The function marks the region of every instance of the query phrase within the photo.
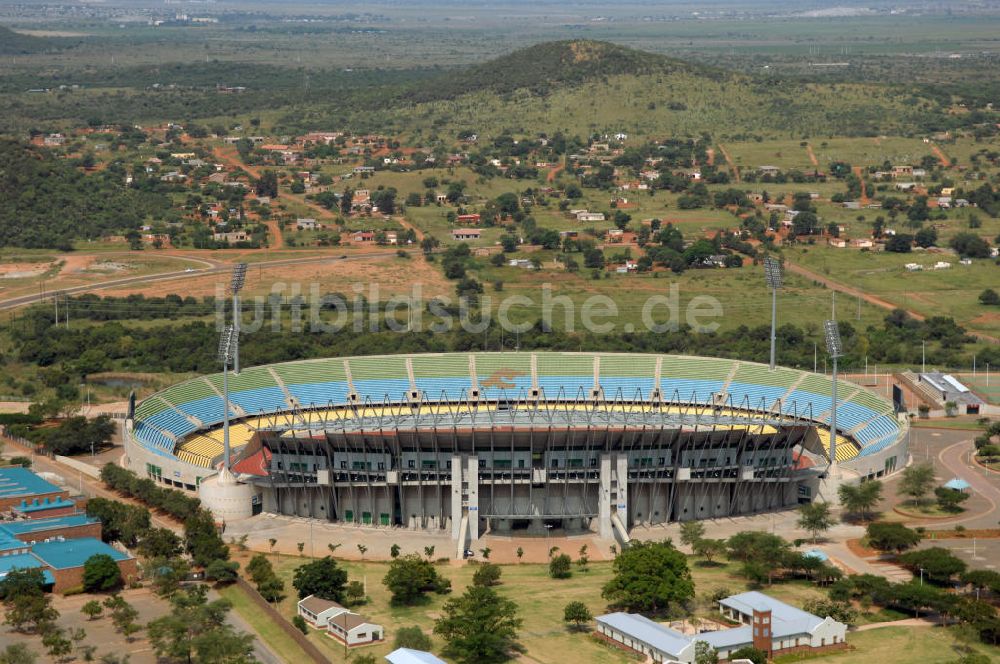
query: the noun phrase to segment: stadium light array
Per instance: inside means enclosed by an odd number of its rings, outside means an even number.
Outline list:
[[[844,354],[837,320],[826,320],[824,326],[827,350],[832,359],[832,385],[829,447],[830,451],[830,463],[828,471],[828,476],[834,479],[837,475],[836,449],[837,423],[836,419],[838,403],[837,391],[838,381],[838,358]]]
[[[230,447],[229,415],[230,405],[228,387],[228,372],[229,364],[233,359],[238,347],[238,335],[233,326],[229,325],[224,328],[220,335],[218,354],[219,358],[223,365],[223,434],[224,456],[224,467],[227,472],[230,467],[230,460],[231,456]]]
[[[244,261],[235,265],[232,272],[231,287],[233,302],[233,334],[237,342],[234,347],[232,363],[234,373],[238,375],[240,372],[240,366],[238,342],[240,331],[240,327],[241,309],[240,305],[239,294],[245,283],[246,276],[248,265]]]
[[[782,286],[782,270],[780,262],[774,258],[769,256],[765,258],[764,266],[766,282],[772,293],[772,313],[770,347],[770,360],[769,365],[771,370],[774,370],[776,366],[776,314],[777,292]]]

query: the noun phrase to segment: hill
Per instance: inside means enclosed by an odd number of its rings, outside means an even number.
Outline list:
[[[451,136],[464,131],[490,136],[507,131],[529,135],[558,132],[581,135],[624,131],[634,136],[699,135],[706,132],[721,140],[744,140],[754,137],[804,138],[835,135],[866,136],[915,133],[948,121],[938,102],[917,97],[912,92],[872,83],[815,84],[734,73],[603,42],[587,41],[561,41],[539,44],[479,65],[451,71],[413,84],[370,105],[345,114],[345,103],[317,108],[285,119],[289,126],[347,124],[358,129],[412,134],[418,137]]]
[[[62,42],[58,40],[21,34],[0,25],[0,55],[17,55],[39,53],[62,47]]]
[[[0,139],[0,248],[8,246],[70,249],[74,239],[95,239],[110,233],[123,233],[137,228],[151,218],[162,218],[170,209],[169,199],[164,195],[123,188],[124,172],[119,168],[112,168],[93,175],[86,175],[64,160],[53,157],[46,152],[13,140]]]

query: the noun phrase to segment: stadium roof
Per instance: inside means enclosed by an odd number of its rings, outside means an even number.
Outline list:
[[[59,487],[43,479],[28,469],[17,466],[16,467],[0,468],[0,498],[8,498],[24,496],[28,497],[62,492]]]
[[[46,564],[55,569],[66,569],[80,567],[93,555],[106,554],[116,561],[129,560],[129,556],[94,538],[81,538],[69,540],[56,540],[38,543],[33,546],[32,553]]]
[[[0,580],[8,574],[8,573],[17,569],[25,569],[40,568],[44,565],[34,556],[28,553],[4,556],[0,556]],[[46,583],[50,584],[54,583],[54,577],[50,570],[44,569],[43,574]]]
[[[85,514],[74,514],[65,516],[7,522],[0,522],[0,533],[4,532],[15,535],[39,532],[59,528],[80,526],[99,522],[98,519],[90,517]]]

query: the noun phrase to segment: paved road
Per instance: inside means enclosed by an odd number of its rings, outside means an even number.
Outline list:
[[[58,290],[62,294],[71,295],[125,286],[142,285],[153,283],[199,277],[214,274],[228,274],[233,269],[231,265],[215,261],[202,260],[202,262],[212,263],[213,267],[122,278]],[[254,263],[254,267],[262,267],[266,268],[341,261],[356,261],[394,256],[396,252],[379,252],[341,258],[329,255],[273,260]],[[0,310],[13,309],[43,300],[51,296],[50,292],[40,294],[36,293],[0,301]]]
[[[987,471],[975,465],[971,460],[974,444],[971,438],[948,446],[941,450],[938,455],[938,461],[951,475],[946,481],[952,477],[960,477],[971,484],[971,493],[978,495],[990,503],[990,510],[985,514],[981,512],[977,514],[947,522],[950,525],[975,521],[981,521],[975,526],[989,528],[997,526],[997,507],[1000,503],[1000,489],[997,485],[997,480],[990,476]]]

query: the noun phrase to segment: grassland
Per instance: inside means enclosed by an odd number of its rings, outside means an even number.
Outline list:
[[[524,660],[544,664],[563,664],[569,652],[578,664],[623,664],[633,661],[625,654],[598,643],[587,635],[567,630],[562,620],[562,607],[570,601],[583,601],[595,616],[606,612],[605,602],[600,598],[600,588],[612,575],[611,563],[591,563],[587,572],[576,570],[569,580],[552,580],[543,564],[504,565],[499,591],[517,602],[524,625],[519,640],[525,649]],[[927,664],[947,662],[955,658],[956,636],[948,630],[922,627],[885,627],[850,634],[851,651],[813,661],[852,662],[879,661],[888,664],[909,664],[908,654],[919,652]],[[362,649],[379,657],[391,651],[394,632],[398,627],[417,625],[433,639],[435,652],[439,652],[444,643],[431,633],[446,597],[431,596],[427,604],[415,607],[392,607],[387,589],[381,583],[388,564],[341,561],[351,578],[366,583],[369,602],[356,610],[386,627],[388,643]],[[698,594],[695,615],[711,617],[714,613],[709,595],[720,589],[735,593],[746,589],[746,583],[731,565],[708,566],[695,565],[691,568]],[[788,582],[769,587],[764,591],[796,606],[825,594],[821,590],[806,582]],[[291,584],[292,572],[306,559],[282,556],[271,558],[276,571],[290,592],[278,608],[286,616],[294,616],[296,599]],[[455,563],[438,567],[439,572],[452,581],[454,593],[461,593],[471,581],[474,566]],[[344,648],[320,632],[311,630],[309,637],[334,661],[344,661]],[[980,649],[994,660],[1000,661],[997,649]],[[872,619],[894,619],[900,616],[876,616]],[[281,646],[265,636],[274,648]],[[274,631],[265,626],[265,634],[270,635]],[[237,610],[247,610],[238,601]]]

